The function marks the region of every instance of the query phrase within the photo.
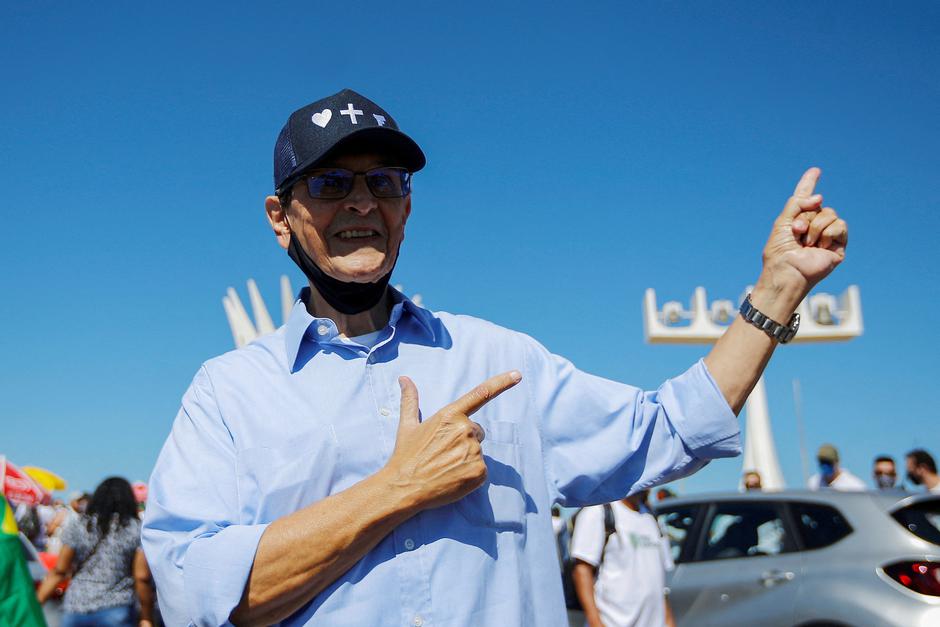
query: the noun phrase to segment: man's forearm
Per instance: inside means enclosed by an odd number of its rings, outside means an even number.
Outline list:
[[[732,410],[738,414],[767,364],[777,343],[763,331],[738,316],[705,358],[706,366]],[[756,308],[777,322],[785,325],[805,294],[799,285],[792,285],[775,279],[771,273],[764,272],[751,294],[751,301]]]
[[[585,562],[578,561],[575,565],[572,573],[572,577],[578,599],[585,614],[585,620],[590,627],[602,626],[601,616],[597,607],[594,592],[595,581],[594,568]]]
[[[271,523],[261,537],[241,602],[231,614],[232,622],[239,625],[268,624],[281,621],[295,612],[344,573],[382,540],[390,532],[417,512],[414,497],[394,487],[382,471],[343,491]]]

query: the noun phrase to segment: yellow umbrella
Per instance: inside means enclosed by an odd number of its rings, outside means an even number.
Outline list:
[[[21,469],[44,488],[49,491],[65,490],[67,487],[67,482],[62,478],[56,474],[48,470],[38,467],[25,466]]]

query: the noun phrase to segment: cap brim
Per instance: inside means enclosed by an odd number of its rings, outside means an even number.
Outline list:
[[[322,154],[308,159],[294,168],[295,173],[283,182],[280,189],[293,185],[306,171],[344,151],[371,152],[392,156],[400,160],[393,164],[406,168],[413,173],[421,170],[426,164],[425,155],[416,142],[403,132],[394,129],[381,127],[367,127],[349,133]]]

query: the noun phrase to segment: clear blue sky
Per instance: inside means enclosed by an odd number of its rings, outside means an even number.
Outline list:
[[[835,442],[847,467],[868,479],[871,457],[923,446],[938,454],[938,234],[940,230],[939,6],[936,2],[344,3],[57,3],[41,0],[0,8],[2,245],[0,249],[0,450],[17,462],[56,469],[76,488],[90,489],[110,473],[145,480],[178,408],[179,400],[201,362],[233,347],[220,301],[226,289],[254,276],[278,318],[278,276],[287,272],[298,286],[300,273],[276,244],[264,219],[262,201],[272,188],[272,148],[277,133],[291,110],[347,86],[368,95],[392,113],[428,155],[428,166],[415,179],[414,210],[394,281],[423,296],[431,308],[474,314],[531,334],[587,371],[651,389],[704,354],[704,348],[645,345],[640,304],[645,287],[656,287],[662,300],[688,300],[698,284],[713,297],[735,299],[760,270],[760,251],[772,220],[806,166],[822,166],[821,193],[850,223],[849,258],[821,288],[839,294],[851,283],[861,286],[866,332],[851,343],[783,347],[766,372],[770,405],[781,464],[791,486],[802,481],[791,381],[801,379],[808,445]],[[735,487],[741,460],[716,462],[680,487],[684,492]]]

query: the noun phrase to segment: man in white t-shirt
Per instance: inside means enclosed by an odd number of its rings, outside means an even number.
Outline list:
[[[610,627],[627,626],[648,627],[675,626],[672,614],[665,596],[665,572],[673,568],[667,541],[663,538],[656,520],[644,504],[646,491],[610,504],[614,521],[614,532],[608,536],[605,527],[605,505],[583,508],[577,517],[571,545],[571,555],[576,561],[573,572],[575,587],[585,613],[586,623],[589,627]]]
[[[827,488],[845,491],[866,490],[867,486],[864,481],[839,465],[839,455],[837,449],[832,444],[823,444],[816,455],[819,466],[819,472],[811,476],[808,481],[808,489],[817,490],[821,488]]]

